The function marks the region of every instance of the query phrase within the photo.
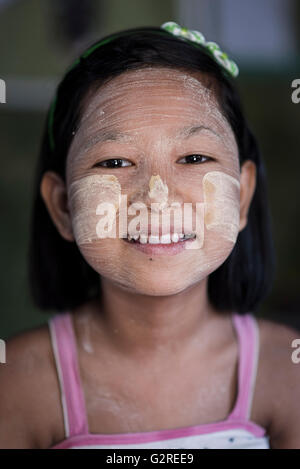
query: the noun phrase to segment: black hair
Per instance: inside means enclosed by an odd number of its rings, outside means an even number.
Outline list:
[[[192,73],[199,72],[217,84],[219,104],[233,131],[238,145],[240,167],[246,159],[255,162],[257,178],[255,190],[248,214],[248,224],[238,235],[236,243],[231,253],[222,265],[208,276],[208,293],[211,304],[219,311],[231,310],[241,314],[256,311],[262,300],[270,291],[273,279],[275,260],[267,193],[265,167],[256,140],[251,131],[245,118],[236,86],[233,80],[226,76],[221,66],[207,53],[189,42],[178,38],[170,34],[157,34],[161,28],[143,27],[123,31],[111,41],[94,50],[88,57],[80,59],[65,75],[57,88],[52,130],[56,149],[51,150],[48,128],[49,111],[46,120],[35,179],[34,202],[32,214],[29,253],[29,276],[31,290],[35,304],[42,309],[53,309],[59,312],[73,308],[100,295],[101,280],[98,273],[89,266],[81,254],[75,242],[66,241],[58,232],[50,216],[40,193],[40,186],[43,175],[47,170],[56,171],[65,181],[65,169],[67,156],[74,130],[79,127],[83,100],[94,86],[99,87],[108,80],[126,71],[151,66],[169,67]]]

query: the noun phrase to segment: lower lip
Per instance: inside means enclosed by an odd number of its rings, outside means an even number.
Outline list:
[[[156,244],[151,244],[147,243],[143,244],[138,242],[130,242],[126,239],[123,239],[126,243],[144,253],[148,255],[153,255],[151,256],[160,255],[174,255],[185,250],[186,244],[191,242],[195,240],[195,238],[191,238],[183,241],[178,241],[177,243],[161,244],[162,243]]]

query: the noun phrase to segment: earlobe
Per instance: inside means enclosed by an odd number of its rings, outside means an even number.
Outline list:
[[[242,165],[241,169],[240,184],[240,222],[239,231],[241,231],[247,226],[248,213],[255,190],[256,186],[256,166],[254,162],[250,160],[246,160]]]
[[[52,171],[48,171],[44,173],[40,186],[40,192],[51,218],[57,229],[63,238],[68,241],[74,241],[74,238],[72,230],[71,218],[68,206],[67,194],[65,182],[63,180],[58,174]]]

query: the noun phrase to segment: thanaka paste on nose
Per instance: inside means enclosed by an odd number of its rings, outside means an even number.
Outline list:
[[[167,203],[168,199],[168,188],[167,184],[164,183],[159,175],[152,175],[150,179],[149,185],[149,189],[150,189],[148,193],[149,197],[155,202],[159,203],[158,207],[160,210],[164,209]]]

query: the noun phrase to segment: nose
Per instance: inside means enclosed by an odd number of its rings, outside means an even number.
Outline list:
[[[150,209],[157,211],[161,210],[162,211],[170,206],[174,202],[182,204],[183,200],[175,188],[174,184],[162,177],[158,174],[152,174],[150,178],[143,182],[142,186],[131,195],[128,200],[129,204],[140,202],[144,204]]]
[[[168,201],[169,189],[167,183],[164,183],[159,175],[152,175],[149,182],[149,189],[147,195],[147,201],[151,204],[156,204],[157,209],[162,210],[167,207]]]
[[[159,174],[153,174],[133,195],[132,193],[128,201],[129,205],[141,203],[144,208],[146,205],[148,215],[146,226],[143,228],[148,232],[156,233],[160,235],[162,234],[162,223],[170,223],[170,228],[172,233],[174,231],[173,227],[174,223],[178,227],[175,231],[179,232],[183,223],[182,219],[183,201],[174,184],[168,184],[166,178],[164,181]],[[143,217],[146,212],[141,212]],[[168,228],[167,232],[171,231]],[[130,215],[134,216],[132,212]]]

